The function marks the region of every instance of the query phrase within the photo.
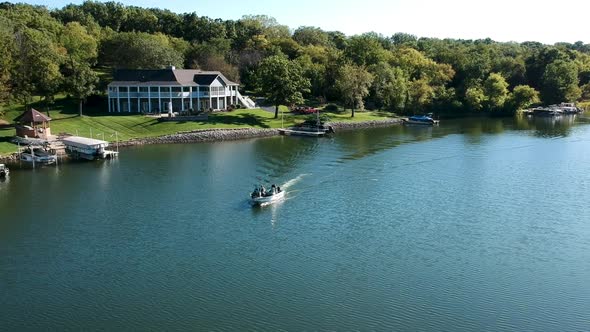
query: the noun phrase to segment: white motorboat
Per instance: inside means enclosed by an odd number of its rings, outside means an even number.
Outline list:
[[[5,164],[0,164],[0,178],[5,178],[9,175],[9,171],[8,167],[5,166]]]
[[[285,194],[285,191],[280,189],[280,187],[273,187],[268,192],[264,191],[263,187],[257,188],[251,193],[250,197],[250,201],[252,205],[265,205],[270,204],[279,200],[283,198]]]

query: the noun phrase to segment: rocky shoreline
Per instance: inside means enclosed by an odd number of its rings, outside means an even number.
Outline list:
[[[394,118],[396,119],[379,120],[375,120],[359,122],[330,122],[326,124],[332,126],[336,130],[349,130],[369,128],[385,127],[402,124],[402,118]]]
[[[136,146],[150,144],[165,144],[184,143],[205,142],[222,141],[239,140],[243,139],[274,136],[279,134],[278,129],[239,128],[237,129],[212,129],[189,131],[155,137],[141,138],[133,139],[126,141],[119,142],[119,147]]]
[[[240,128],[235,129],[210,129],[180,132],[163,136],[133,139],[126,141],[122,141],[118,143],[119,147],[128,147],[145,145],[150,144],[164,144],[187,143],[205,142],[238,140],[252,138],[276,136],[280,134],[278,129]],[[401,119],[390,119],[386,120],[375,120],[360,122],[331,122],[326,124],[333,127],[336,131],[343,130],[352,130],[365,128],[382,127],[397,125],[401,123]],[[18,156],[16,153],[8,156],[0,156],[0,163],[11,163],[18,160]]]

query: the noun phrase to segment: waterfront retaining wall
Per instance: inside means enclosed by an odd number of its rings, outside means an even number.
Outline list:
[[[119,142],[119,147],[138,146],[149,144],[162,144],[183,143],[206,142],[221,141],[238,140],[251,138],[275,136],[280,134],[278,129],[240,128],[236,129],[210,129],[180,132],[163,136],[133,139]],[[401,119],[389,119],[385,120],[375,120],[360,122],[332,122],[326,123],[334,128],[337,133],[340,130],[350,130],[377,127],[383,127],[397,125],[401,123]],[[18,160],[18,154],[14,154],[6,156],[0,156],[0,163],[12,163]],[[111,141],[109,149],[115,149],[115,143]]]

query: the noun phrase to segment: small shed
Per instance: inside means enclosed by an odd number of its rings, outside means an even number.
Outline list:
[[[35,138],[48,139],[51,135],[49,123],[51,120],[51,118],[32,108],[30,110],[26,111],[13,120],[16,122],[16,135],[22,137]]]

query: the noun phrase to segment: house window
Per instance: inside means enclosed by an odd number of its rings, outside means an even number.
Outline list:
[[[170,87],[161,87],[161,92],[164,93],[169,93],[170,91]]]
[[[218,87],[211,87],[212,95],[220,96],[225,94],[225,89],[226,88],[217,86]]]
[[[119,86],[121,87],[117,87],[119,88],[119,92],[128,92],[128,88],[125,86]]]
[[[148,92],[148,87],[139,87],[139,92]]]
[[[134,86],[133,87],[129,87],[129,92],[137,92],[137,90],[138,88]]]
[[[181,87],[172,87],[172,92],[181,92]]]
[[[152,86],[151,88],[150,86],[150,92],[155,93],[159,92],[158,91],[158,87],[156,86],[157,87]]]

